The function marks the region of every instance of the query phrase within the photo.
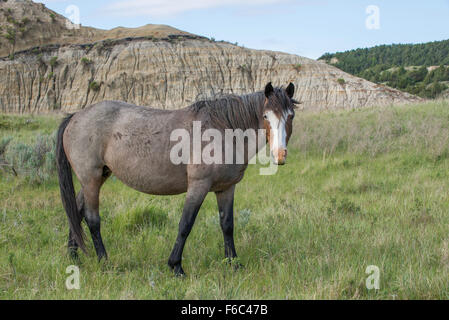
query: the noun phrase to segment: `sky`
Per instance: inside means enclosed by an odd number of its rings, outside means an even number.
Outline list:
[[[127,27],[137,27],[148,24],[165,24],[195,34],[239,44],[249,48],[281,51],[316,59],[326,52],[337,52],[383,44],[402,43],[418,43],[449,39],[449,0],[318,0],[125,0],[40,0],[49,8],[73,20],[76,16],[73,6],[79,9],[79,22],[84,26],[90,26],[103,29],[109,29],[120,26]]]

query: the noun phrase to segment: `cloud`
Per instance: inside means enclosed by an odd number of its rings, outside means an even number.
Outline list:
[[[103,8],[105,12],[113,14],[118,14],[122,16],[140,16],[144,15],[153,16],[172,16],[184,12],[193,10],[232,6],[261,6],[284,2],[288,2],[290,0],[192,0],[188,1],[184,0],[127,0],[129,1],[121,0],[122,1],[117,1]]]

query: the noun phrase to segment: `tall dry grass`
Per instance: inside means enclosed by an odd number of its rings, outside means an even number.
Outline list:
[[[435,159],[439,159],[448,156],[449,128],[449,102],[443,100],[430,104],[402,107],[386,107],[361,110],[355,110],[351,112],[337,112],[317,114],[313,113],[302,113],[297,116],[295,128],[295,133],[298,137],[292,142],[292,146],[304,153],[332,155],[339,153],[346,153],[363,154],[373,156],[383,153],[412,150],[416,152],[424,152]]]

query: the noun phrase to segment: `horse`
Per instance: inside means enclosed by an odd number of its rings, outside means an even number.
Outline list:
[[[270,145],[271,156],[275,165],[285,165],[287,156],[287,146],[291,135],[296,102],[293,98],[295,87],[291,82],[287,88],[275,87],[270,83],[262,91],[240,96],[230,95],[199,101],[185,108],[176,110],[165,110],[139,106],[116,101],[104,101],[90,106],[65,118],[60,125],[57,134],[56,157],[61,199],[69,221],[68,251],[71,258],[78,259],[78,247],[86,253],[85,236],[81,223],[84,219],[89,229],[99,262],[108,258],[100,231],[99,196],[101,187],[112,174],[129,187],[144,193],[154,195],[175,195],[187,193],[175,245],[167,263],[177,277],[186,275],[182,267],[182,255],[186,241],[191,231],[200,208],[207,194],[212,191],[216,194],[221,228],[224,238],[225,258],[229,261],[237,257],[234,241],[234,195],[236,185],[242,180],[249,161],[259,149],[246,156],[243,163],[217,164],[194,163],[190,162],[175,164],[170,159],[171,150],[177,142],[170,139],[173,131],[181,129],[188,133],[192,133],[193,124],[200,122],[203,130],[214,129],[220,132],[227,130],[265,130],[264,147]],[[72,170],[81,184],[81,190],[76,195],[73,181]],[[247,142],[244,150],[248,150]]]

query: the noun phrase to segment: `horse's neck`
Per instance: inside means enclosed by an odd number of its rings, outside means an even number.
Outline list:
[[[255,123],[258,123],[258,125],[254,127],[249,129],[255,131],[257,137],[256,142],[257,143],[256,148],[256,153],[251,154],[250,150],[245,150],[245,154],[247,154],[250,161],[257,153],[262,151],[265,147],[267,143],[266,138],[266,132],[261,130],[265,130],[264,123],[263,121],[258,121],[263,118],[264,104],[264,100],[259,97],[255,95],[250,98],[254,99],[256,100],[250,101],[256,105],[254,116]]]
[[[248,96],[248,101],[255,106],[253,114],[254,118],[254,122],[259,124],[255,127],[249,129],[257,130],[262,129],[264,129],[263,125],[263,121],[258,121],[263,118],[264,102],[264,94],[261,92]]]

